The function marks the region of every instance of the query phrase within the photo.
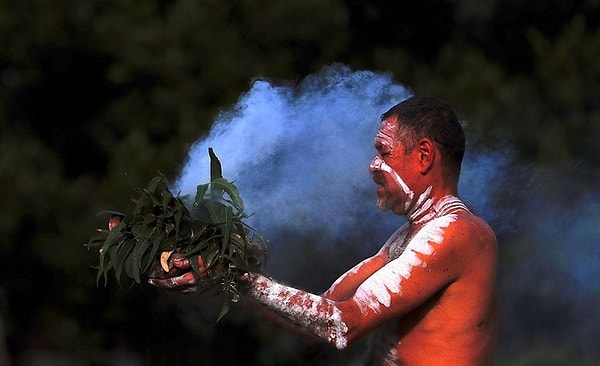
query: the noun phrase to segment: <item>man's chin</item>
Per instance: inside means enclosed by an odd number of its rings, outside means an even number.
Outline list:
[[[386,212],[391,210],[391,207],[387,204],[385,200],[379,199],[378,199],[376,203],[378,209],[382,212]]]

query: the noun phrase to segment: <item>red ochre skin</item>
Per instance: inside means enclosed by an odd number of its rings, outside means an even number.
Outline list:
[[[497,270],[497,245],[494,233],[486,223],[469,211],[456,196],[456,180],[448,179],[441,168],[441,152],[432,139],[420,138],[415,149],[407,153],[396,137],[399,133],[396,116],[392,116],[383,121],[374,143],[378,153],[371,166],[371,172],[377,185],[378,206],[408,218],[408,223],[396,231],[375,255],[362,261],[344,274],[324,294],[316,295],[285,285],[259,274],[247,274],[242,278],[248,283],[247,303],[258,305],[270,319],[321,339],[338,348],[344,348],[367,335],[371,335],[372,347],[366,363],[370,365],[442,365],[479,366],[492,365],[498,325],[496,274]],[[168,279],[151,279],[149,283],[178,292],[195,292],[202,285],[203,275],[190,271]],[[189,271],[189,262],[183,259],[173,265]]]

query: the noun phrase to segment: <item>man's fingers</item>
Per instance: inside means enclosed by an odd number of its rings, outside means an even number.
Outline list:
[[[193,293],[200,292],[207,289],[212,285],[212,281],[206,281],[201,284],[201,280],[206,280],[207,275],[205,263],[200,255],[197,258],[198,267],[199,271],[189,270],[191,267],[190,259],[176,252],[174,252],[169,260],[169,263],[172,267],[171,271],[177,273],[183,270],[187,270],[186,273],[180,275],[167,278],[159,278],[153,277],[148,280],[148,283],[155,286],[167,289],[175,293]]]
[[[173,255],[170,260],[171,264],[175,267],[179,269],[186,269],[190,268],[190,263],[189,258],[183,256],[179,256]]]
[[[182,287],[195,286],[197,283],[196,275],[193,271],[185,273],[179,276],[163,279],[151,278],[147,281],[152,285],[170,289]]]
[[[206,271],[206,267],[203,259],[202,256],[198,256],[197,259],[198,264],[199,268],[199,272],[201,272],[201,273]]]
[[[190,260],[189,258],[181,255],[176,255],[175,253],[171,256],[170,260],[171,264],[175,267],[179,269],[187,269],[191,267]],[[200,256],[197,257],[198,268],[200,273],[202,273],[206,271],[206,267],[203,258]]]
[[[200,291],[199,288],[194,286],[195,287],[187,287],[180,289],[170,290],[172,291],[176,292],[174,293],[187,294],[198,293]]]

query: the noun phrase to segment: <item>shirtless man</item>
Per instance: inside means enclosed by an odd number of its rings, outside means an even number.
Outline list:
[[[471,366],[492,365],[498,327],[496,276],[497,248],[495,234],[484,221],[473,214],[457,196],[457,186],[464,149],[464,133],[454,113],[447,104],[435,98],[412,97],[395,106],[383,115],[375,141],[376,154],[369,168],[377,185],[377,206],[405,217],[408,222],[395,232],[375,255],[361,262],[344,274],[324,294],[316,295],[281,284],[260,274],[249,273],[244,276],[248,289],[245,296],[286,322],[318,337],[341,349],[369,334],[374,338],[367,365],[449,365]],[[190,293],[202,283],[202,276],[192,271],[169,279],[150,279],[151,284]],[[180,259],[173,265],[189,269],[189,262]]]

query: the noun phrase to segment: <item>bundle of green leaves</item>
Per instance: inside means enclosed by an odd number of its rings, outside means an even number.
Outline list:
[[[239,277],[246,272],[262,272],[267,258],[267,240],[245,222],[244,204],[237,187],[231,182],[222,177],[221,162],[210,147],[210,182],[198,185],[195,199],[191,202],[188,196],[175,196],[169,191],[167,179],[162,174],[152,179],[146,188],[134,189],[140,196],[132,199],[135,204],[133,212],[127,214],[116,211],[103,211],[98,214],[110,214],[113,220],[117,219],[114,227],[107,229],[97,229],[97,235],[90,239],[86,246],[92,248],[99,248],[100,261],[97,267],[97,286],[104,278],[104,286],[108,283],[109,271],[113,271],[119,285],[128,280],[131,285],[138,283],[145,277],[168,277],[176,274],[167,259],[173,254],[189,257],[192,269],[199,272],[198,255],[202,259],[205,269],[202,276],[218,286],[211,286],[234,302],[239,299]],[[225,306],[219,320],[228,310]]]

